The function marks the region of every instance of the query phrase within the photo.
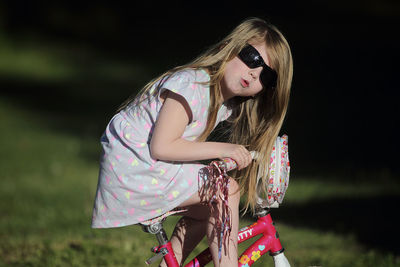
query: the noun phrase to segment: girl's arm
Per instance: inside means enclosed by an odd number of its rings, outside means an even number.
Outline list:
[[[218,142],[203,142],[189,141],[182,138],[185,129],[191,119],[192,115],[189,105],[183,97],[168,90],[167,98],[166,97],[155,125],[153,135],[151,140],[150,147],[152,157],[160,160],[175,161],[192,161],[209,159],[230,157],[236,161],[239,169],[247,167],[251,161],[251,156],[247,149],[240,145]]]

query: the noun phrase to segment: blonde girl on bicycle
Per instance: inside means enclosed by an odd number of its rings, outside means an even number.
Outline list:
[[[242,194],[246,195],[245,209],[254,209],[259,188],[266,188],[267,176],[257,183],[257,163],[252,161],[249,151],[260,151],[262,162],[268,162],[273,144],[281,128],[287,109],[292,78],[292,58],[290,48],[285,38],[276,27],[259,18],[251,18],[242,22],[227,36],[191,62],[168,71],[147,84],[138,95],[127,100],[110,121],[101,139],[103,151],[100,163],[100,171],[92,221],[92,228],[119,227],[136,224],[161,215],[176,208],[183,207],[187,210],[177,224],[171,239],[174,252],[181,265],[201,239],[206,235],[215,266],[235,266],[237,262],[237,239],[239,219],[239,201]],[[229,186],[218,186],[217,196],[201,195],[209,185],[213,177],[199,179],[199,173],[205,166],[198,161],[218,158],[231,158],[237,162],[239,168],[229,179]],[[211,142],[206,139],[218,123],[228,119],[231,125],[229,142]],[[228,231],[221,247],[221,227]],[[220,225],[223,218],[228,218],[229,225]]]

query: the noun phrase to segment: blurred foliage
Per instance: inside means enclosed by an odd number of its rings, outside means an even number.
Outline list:
[[[396,113],[396,100],[398,96],[395,59],[398,55],[399,38],[395,33],[399,23],[399,5],[397,1],[314,1],[286,3],[258,2],[255,9],[252,5],[228,5],[224,2],[199,5],[194,12],[189,1],[162,2],[158,4],[142,2],[112,3],[108,1],[78,3],[63,1],[48,3],[41,1],[17,1],[3,1],[0,7],[0,35],[1,40],[0,83],[2,93],[34,108],[50,112],[80,113],[97,128],[97,135],[119,105],[130,95],[135,93],[149,80],[168,69],[187,62],[211,45],[218,41],[243,19],[250,16],[259,16],[269,20],[281,29],[291,44],[295,67],[292,95],[288,113],[282,131],[289,135],[295,170],[307,176],[311,172],[358,172],[358,169],[367,168],[377,172],[388,170],[397,174],[399,170],[395,158],[398,141],[395,137],[396,124],[391,123]],[[392,146],[369,145],[371,141],[376,139],[375,122],[379,122],[382,134],[392,142]],[[386,157],[372,157],[383,153]]]

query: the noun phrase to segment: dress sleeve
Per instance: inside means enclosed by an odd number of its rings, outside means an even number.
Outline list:
[[[191,110],[192,114],[192,121],[194,121],[198,118],[201,109],[199,103],[203,93],[200,87],[196,78],[196,72],[193,70],[182,70],[184,71],[179,71],[173,74],[166,79],[163,83],[160,89],[159,94],[166,90],[169,90],[173,92],[182,96],[186,101]]]

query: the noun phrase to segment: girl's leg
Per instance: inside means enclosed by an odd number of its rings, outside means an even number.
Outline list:
[[[220,229],[217,229],[216,224],[217,219],[221,219],[222,213],[222,203],[216,203],[214,207],[214,213],[210,216],[208,225],[207,226],[207,235],[208,241],[214,264],[214,266],[238,266],[238,250],[237,252],[238,244],[239,212],[239,208],[240,196],[239,187],[237,183],[234,179],[230,178],[229,194],[228,203],[229,208],[231,223],[231,230],[230,235],[226,238],[226,242],[222,244],[221,253],[221,261],[219,264],[219,238],[218,234]]]
[[[197,193],[180,205],[182,207],[187,207],[189,211],[183,215],[189,219],[183,219],[182,223],[179,221],[174,231],[174,235],[171,240],[174,251],[178,259],[178,262],[185,259],[188,255],[201,240],[206,232],[210,249],[214,264],[214,266],[235,266],[238,264],[237,247],[237,240],[239,224],[239,206],[240,196],[239,187],[237,183],[234,179],[230,178],[229,194],[228,205],[230,210],[231,226],[231,231],[230,236],[226,238],[226,243],[222,245],[221,258],[221,263],[219,263],[219,229],[216,229],[216,222],[222,215],[221,211],[222,203],[216,203],[214,207],[214,212],[210,215],[208,207],[200,204],[200,198]]]
[[[187,207],[188,211],[182,214],[183,216],[178,222],[175,227],[174,231],[171,238],[171,244],[178,262],[181,266],[186,259],[193,250],[204,237],[206,233],[207,226],[207,222],[209,217],[208,207],[203,205],[195,205]],[[167,266],[164,259],[159,266]]]

